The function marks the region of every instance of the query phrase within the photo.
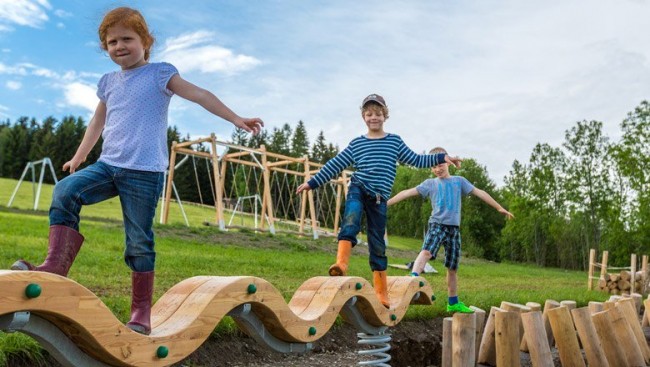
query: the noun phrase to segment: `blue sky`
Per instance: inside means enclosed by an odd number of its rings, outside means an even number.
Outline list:
[[[500,185],[515,159],[526,162],[537,141],[560,146],[566,130],[582,119],[604,121],[606,134],[617,140],[620,121],[644,99],[650,99],[650,2],[646,0],[593,0],[371,1],[304,1],[176,1],[168,0],[119,2],[109,1],[0,0],[0,119],[74,115],[89,118],[96,105],[95,86],[102,74],[118,69],[98,47],[97,28],[105,12],[117,6],[132,6],[143,12],[156,39],[151,60],[173,62],[185,79],[212,91],[241,116],[263,118],[268,129],[304,121],[312,140],[322,129],[327,140],[343,148],[353,138],[366,132],[358,110],[361,100],[370,92],[384,95],[392,112],[384,129],[400,135],[413,150],[420,152],[440,144],[452,154],[474,158],[486,166],[492,179]],[[170,122],[195,138],[215,132],[224,141],[232,135],[232,125],[175,96],[170,107]]]

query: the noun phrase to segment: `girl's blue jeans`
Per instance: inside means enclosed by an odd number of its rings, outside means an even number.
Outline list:
[[[78,231],[82,206],[94,204],[114,197],[119,196],[123,215],[123,220],[126,237],[126,248],[124,254],[126,264],[135,272],[146,272],[153,271],[155,267],[154,235],[152,228],[156,207],[163,187],[164,173],[133,170],[111,166],[101,162],[97,162],[59,181],[54,190],[52,202],[49,212],[50,225],[65,225]]]
[[[368,243],[369,249],[369,263],[372,271],[382,271],[387,269],[387,258],[385,252],[386,248],[384,237],[386,226],[386,221],[387,205],[385,200],[380,197],[378,202],[377,196],[368,194],[361,185],[353,181],[349,187],[348,194],[346,198],[344,216],[340,231],[338,236],[338,240],[347,240],[351,242],[354,247],[357,243],[357,235],[360,231],[362,211],[366,213]]]

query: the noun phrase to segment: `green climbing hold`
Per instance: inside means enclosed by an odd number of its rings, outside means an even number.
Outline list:
[[[250,284],[248,285],[247,290],[248,294],[252,294],[256,293],[257,289],[255,285],[256,284]]]
[[[31,299],[39,297],[41,294],[42,290],[40,285],[34,283],[30,283],[25,289],[25,293],[26,297]]]
[[[420,281],[419,284],[420,287],[423,287],[424,286],[424,282],[422,281]]]
[[[362,283],[358,282],[357,282],[355,286],[356,290],[358,290],[362,289],[362,285],[363,287]]]
[[[397,320],[397,316],[395,314],[391,314],[390,319],[393,321]]]
[[[157,348],[157,352],[156,353],[157,357],[162,359],[167,357],[169,352],[168,348],[165,346],[161,346]]]
[[[432,301],[435,301],[436,299],[435,295],[432,295],[431,298]]]
[[[314,326],[310,327],[308,331],[310,336],[311,336],[315,335],[317,331],[316,327],[312,327]]]

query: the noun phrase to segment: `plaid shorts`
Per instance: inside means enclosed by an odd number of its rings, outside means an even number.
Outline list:
[[[453,270],[457,270],[461,254],[461,240],[460,231],[458,226],[440,224],[440,223],[431,222],[423,243],[422,250],[428,250],[432,255],[432,259],[435,259],[439,250],[441,245],[444,245],[445,253],[445,257],[444,266],[449,269]]]

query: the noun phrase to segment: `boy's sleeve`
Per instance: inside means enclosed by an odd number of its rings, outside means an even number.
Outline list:
[[[433,188],[433,180],[429,179],[428,179],[420,183],[416,188],[417,191],[423,199],[429,197],[431,192]]]
[[[313,176],[308,182],[311,189],[315,189],[338,175],[348,166],[352,165],[353,161],[351,150],[349,146],[336,156],[327,162],[316,175]]]
[[[475,186],[465,178],[464,177],[460,177],[461,179],[461,191],[462,195],[468,195],[474,190]]]
[[[419,168],[426,168],[433,167],[445,162],[446,153],[440,153],[431,155],[427,154],[418,154],[411,150],[400,138],[401,143],[400,144],[398,158],[399,162],[413,166]]]

